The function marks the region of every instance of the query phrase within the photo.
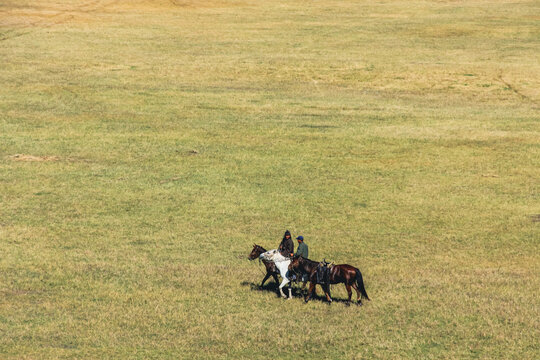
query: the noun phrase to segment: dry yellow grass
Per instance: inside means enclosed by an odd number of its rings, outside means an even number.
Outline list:
[[[226,1],[4,0],[0,5],[0,286],[0,358],[6,359],[83,358],[345,358],[429,358],[538,359],[540,270],[538,178],[540,78],[537,3],[526,1]],[[254,241],[268,248],[276,247],[285,228],[305,236],[313,258],[353,264],[362,270],[371,301],[359,309],[315,301],[305,306],[299,298],[286,302],[276,297],[272,287],[257,290],[262,268],[246,259]],[[337,300],[347,296],[342,285],[332,289]]]

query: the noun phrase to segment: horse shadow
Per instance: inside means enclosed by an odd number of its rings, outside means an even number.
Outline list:
[[[252,282],[244,281],[240,283],[242,286],[249,287],[251,291],[268,292],[270,292],[278,295],[279,297],[279,289],[278,291],[279,284],[270,281],[261,287],[260,284]],[[293,293],[294,295],[294,290]]]
[[[258,283],[243,281],[240,285],[247,287],[252,291],[256,291],[266,293],[272,293],[278,297],[280,297],[278,286],[280,285],[273,282],[267,282],[262,288]],[[298,298],[304,301],[304,297],[307,293],[309,287],[309,283],[303,291],[301,291],[300,285],[292,285],[292,294],[293,298]],[[309,301],[318,301],[330,304],[327,301],[324,295],[315,294]],[[347,304],[347,299],[336,298],[332,297],[333,303],[340,303]],[[318,290],[322,292],[320,286]],[[284,290],[286,294],[288,292]]]

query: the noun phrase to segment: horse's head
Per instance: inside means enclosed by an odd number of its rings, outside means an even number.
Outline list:
[[[266,252],[266,250],[260,246],[255,244],[254,244],[253,248],[251,252],[248,257],[249,260],[253,260],[259,257],[262,253]]]

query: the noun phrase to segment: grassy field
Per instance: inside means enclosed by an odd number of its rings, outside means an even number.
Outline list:
[[[540,7],[538,2],[515,0],[364,1],[144,0],[1,0],[0,5],[0,359],[206,359],[210,358],[279,359],[536,359],[540,358]],[[353,264],[361,269],[371,301],[361,308],[316,300],[305,305],[299,296],[288,302],[277,297],[273,283],[259,291],[264,267],[246,259],[253,243],[276,249],[286,228],[306,238],[311,258]],[[332,287],[334,298],[345,299],[346,291],[342,285]]]

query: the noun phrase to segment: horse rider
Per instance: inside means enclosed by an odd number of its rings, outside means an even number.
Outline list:
[[[289,230],[286,230],[286,231],[278,249],[282,256],[287,257],[292,257],[294,252],[294,245]]]
[[[298,247],[296,252],[295,255],[300,256],[301,256],[307,259],[308,257],[308,248],[307,244],[304,243],[304,238],[303,236],[299,236],[296,238],[298,242]]]
[[[297,250],[295,254],[297,256],[301,256],[306,259],[308,258],[308,245],[304,243],[304,237],[300,235],[296,238],[298,242],[298,245]],[[301,278],[302,281],[305,282],[310,279],[308,274],[303,274]]]

